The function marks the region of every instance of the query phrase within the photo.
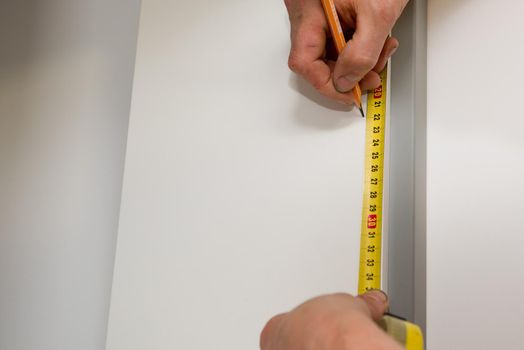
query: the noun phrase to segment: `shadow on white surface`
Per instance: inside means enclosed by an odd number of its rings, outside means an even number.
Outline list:
[[[325,130],[334,130],[344,128],[350,125],[360,118],[354,107],[350,106],[346,106],[340,103],[331,100],[323,96],[317,91],[306,81],[300,77],[291,73],[289,79],[289,87],[308,99],[303,100],[297,105],[296,110],[292,115],[296,122],[309,128]],[[341,112],[335,115],[320,112],[324,108],[334,111]],[[313,108],[312,108],[310,101],[323,108]]]

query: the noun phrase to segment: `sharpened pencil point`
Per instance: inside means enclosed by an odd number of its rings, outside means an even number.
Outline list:
[[[361,105],[358,107],[363,118],[365,117],[362,106]]]

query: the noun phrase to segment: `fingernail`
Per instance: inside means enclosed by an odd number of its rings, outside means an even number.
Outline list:
[[[352,89],[355,85],[355,80],[352,76],[346,75],[348,76],[343,76],[339,78],[335,81],[335,87],[338,92],[342,93],[346,93],[352,90]]]
[[[387,304],[388,302],[389,297],[388,296],[384,291],[378,289],[374,289],[369,291],[365,294],[367,294],[374,299],[384,304]]]
[[[393,47],[390,50],[390,51],[387,56],[388,59],[391,58],[398,48],[398,45]]]

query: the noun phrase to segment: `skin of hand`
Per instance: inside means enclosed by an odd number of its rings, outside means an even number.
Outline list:
[[[289,312],[275,316],[265,326],[260,337],[260,346],[261,350],[380,350],[401,350],[402,346],[380,329],[375,321],[380,320],[388,308],[388,298],[382,291],[372,291],[356,297],[346,294],[335,294],[317,297],[306,302]]]
[[[409,0],[334,0],[341,24],[347,38],[352,37],[338,59],[332,43],[328,25],[320,0],[284,0],[289,16],[291,27],[291,47],[288,64],[291,70],[304,78],[310,83],[322,94],[337,101],[350,105],[354,103],[353,95],[349,93],[358,81],[363,92],[378,87],[380,83],[379,73],[385,66],[389,58],[393,55],[399,44],[398,40],[388,36]]]

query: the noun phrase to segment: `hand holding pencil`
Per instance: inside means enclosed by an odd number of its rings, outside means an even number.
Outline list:
[[[322,94],[332,99],[348,105],[360,105],[358,89],[365,92],[376,87],[380,84],[379,74],[400,43],[394,38],[388,36],[408,0],[335,0],[285,0],[291,24],[291,49],[289,59],[289,66],[291,70],[302,76]],[[344,33],[352,34],[349,41],[346,46]],[[336,14],[340,19],[340,27],[336,23]]]

